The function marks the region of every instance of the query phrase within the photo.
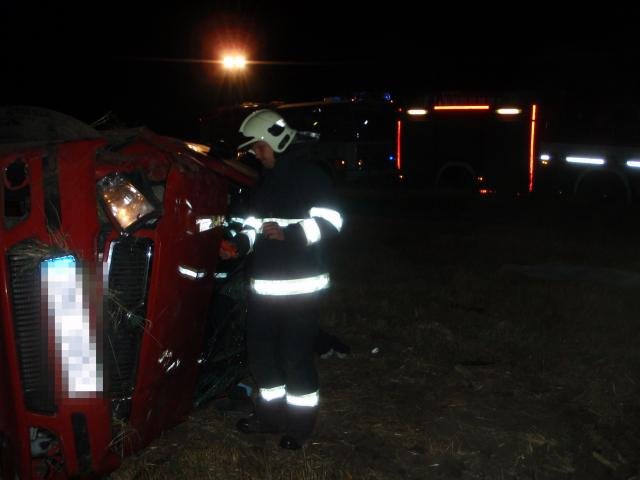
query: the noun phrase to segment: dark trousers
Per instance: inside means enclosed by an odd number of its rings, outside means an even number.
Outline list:
[[[252,294],[249,300],[247,323],[247,342],[249,366],[259,388],[270,388],[281,385],[286,385],[287,393],[295,395],[302,395],[318,391],[319,386],[314,354],[314,343],[318,333],[319,315],[319,294],[283,296],[268,296]]]

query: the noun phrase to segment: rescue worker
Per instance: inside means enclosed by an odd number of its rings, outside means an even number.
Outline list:
[[[264,109],[253,112],[242,123],[239,130],[247,139],[237,150],[250,149],[263,167],[263,173],[252,198],[251,216],[244,219],[242,231],[235,239],[240,254],[251,253],[249,272],[251,289],[249,299],[247,323],[247,343],[249,366],[259,389],[253,414],[237,422],[237,428],[244,433],[283,433],[280,443],[281,448],[296,450],[300,448],[313,432],[319,404],[319,385],[314,356],[314,344],[319,328],[319,300],[329,286],[329,276],[325,265],[323,247],[342,228],[342,218],[334,203],[330,178],[321,167],[312,161],[308,144],[274,111]]]

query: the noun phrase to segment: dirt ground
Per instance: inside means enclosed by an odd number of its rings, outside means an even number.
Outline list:
[[[321,410],[315,437],[301,452],[280,451],[277,436],[263,435],[245,437],[233,429],[240,412],[222,412],[210,404],[193,411],[186,422],[169,431],[143,451],[125,460],[112,479],[522,479],[640,479],[640,305],[635,275],[640,275],[640,209],[626,206],[599,206],[549,202],[533,199],[470,199],[389,193],[345,192],[346,220],[342,237],[335,246],[333,288],[321,324],[352,347],[353,353],[346,358],[317,359],[321,378]],[[520,266],[537,266],[537,276]]]

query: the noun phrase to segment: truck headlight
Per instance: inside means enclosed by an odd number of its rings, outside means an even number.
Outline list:
[[[157,214],[156,208],[133,184],[133,183],[119,174],[109,174],[98,181],[98,188],[105,205],[107,214],[110,218],[123,232],[127,232],[151,217]]]

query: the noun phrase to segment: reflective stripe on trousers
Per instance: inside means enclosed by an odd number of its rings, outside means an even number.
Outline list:
[[[319,403],[319,391],[312,392],[307,394],[299,395],[294,395],[290,393],[287,393],[285,384],[270,388],[259,388],[259,394],[262,399],[268,402],[280,399],[286,396],[286,404],[293,405],[299,407],[316,407]]]
[[[261,398],[268,402],[273,400],[278,399],[285,397],[286,393],[286,386],[284,385],[274,387],[270,388],[259,388],[259,394]]]
[[[317,407],[319,403],[319,390],[311,393],[303,395],[293,395],[289,393],[286,394],[286,400],[287,404],[296,406],[301,407]]]

